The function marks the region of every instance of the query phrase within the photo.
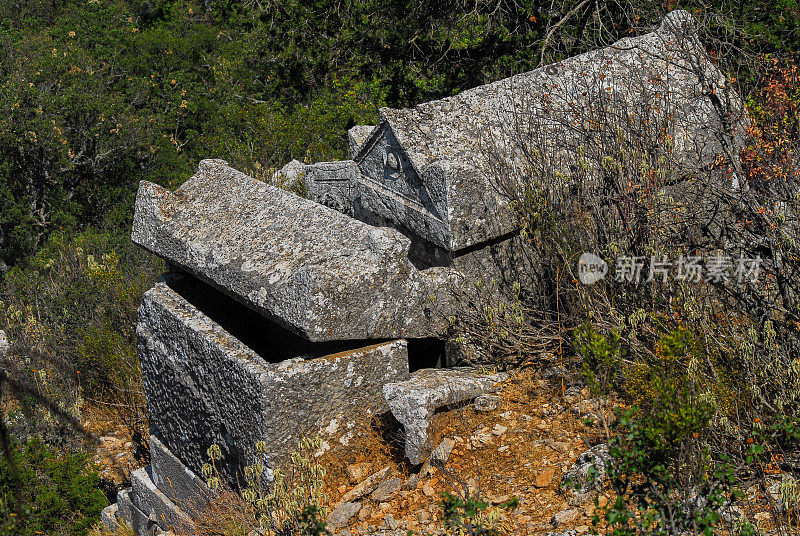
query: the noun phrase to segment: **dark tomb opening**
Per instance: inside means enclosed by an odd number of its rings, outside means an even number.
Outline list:
[[[164,278],[167,285],[174,291],[269,363],[278,363],[291,358],[313,359],[331,354],[355,350],[382,342],[386,339],[311,342],[277,324],[207,283],[186,273],[170,273]]]
[[[408,347],[409,369],[412,373],[418,370],[426,368],[444,368],[446,361],[445,342],[436,338],[431,337],[427,338],[422,338],[408,339]]]

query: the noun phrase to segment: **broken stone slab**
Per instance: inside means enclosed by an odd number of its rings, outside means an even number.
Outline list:
[[[356,163],[351,160],[345,161],[319,162],[303,167],[303,179],[306,191],[306,197],[322,205],[351,216],[354,214],[354,205],[357,192],[357,178],[360,172]]]
[[[380,483],[384,481],[391,471],[391,466],[387,466],[373,474],[357,485],[351,490],[343,495],[337,504],[341,505],[341,504],[355,501],[371,493],[377,488]]]
[[[402,489],[405,484],[404,480],[398,477],[394,477],[381,482],[378,486],[370,495],[370,499],[376,502],[385,502],[390,500]]]
[[[240,173],[219,160],[203,160],[198,172],[173,193],[150,182],[142,181],[137,195],[132,241],[198,277],[310,341],[432,336],[444,323],[448,291],[448,271],[438,267],[419,272],[408,260],[410,241],[395,230],[374,227]]]
[[[375,127],[374,125],[355,125],[349,129],[347,133],[348,137],[348,153],[351,159],[354,159],[361,147],[366,141],[369,138],[370,134]]]
[[[411,463],[415,465],[423,462],[428,456],[430,452],[428,429],[431,420],[436,409],[446,406],[458,404],[472,399],[490,390],[498,383],[507,378],[506,374],[502,373],[486,375],[477,373],[468,369],[423,369],[414,373],[409,380],[384,385],[383,394],[394,417],[405,427],[405,452]]]
[[[150,435],[150,448],[151,474],[152,480],[156,487],[190,516],[194,518],[200,514],[214,495],[213,491],[208,488],[206,483],[180,461],[163,443],[156,432]]]
[[[175,530],[181,533],[194,532],[195,526],[190,516],[179,507],[161,491],[157,488],[150,475],[150,466],[135,470],[131,475],[132,491],[130,496],[135,506],[151,519],[154,519],[162,530]]]
[[[143,382],[152,425],[158,430],[163,444],[195,474],[201,474],[201,468],[208,460],[207,450],[213,443],[220,446],[222,457],[217,466],[225,479],[237,483],[245,466],[260,463],[266,468],[264,479],[271,480],[271,472],[289,453],[295,450],[301,438],[319,435],[324,440],[337,438],[337,423],[364,420],[389,410],[381,394],[384,383],[408,379],[408,353],[406,340],[394,340],[366,346],[356,345],[315,354],[304,354],[276,362],[265,358],[275,340],[266,339],[259,354],[191,303],[177,291],[186,292],[179,282],[187,282],[187,277],[170,275],[164,278],[145,294],[139,312],[137,335]],[[235,317],[230,329],[245,321],[245,317]],[[267,447],[260,453],[258,445],[261,440]],[[223,299],[212,294],[211,301]],[[319,345],[308,343],[313,351]]]
[[[113,531],[117,530],[119,522],[118,517],[118,513],[119,507],[117,503],[113,503],[105,507],[101,512],[101,521],[108,531]]]
[[[509,201],[544,160],[554,173],[569,176],[572,168],[584,161],[579,147],[589,147],[608,133],[614,133],[634,116],[670,120],[671,149],[687,174],[702,168],[729,147],[736,149],[742,145],[747,121],[744,105],[706,53],[696,33],[694,21],[688,12],[677,10],[669,13],[655,31],[524,73],[408,109],[380,108],[380,121],[355,157],[361,170],[361,196],[367,208],[448,251],[460,251],[511,232],[520,226],[509,209]],[[731,109],[721,118],[711,96],[731,96]],[[727,125],[733,125],[734,139],[721,139]],[[601,177],[600,162],[593,162],[592,174]],[[611,110],[604,116],[597,116],[597,110]],[[623,123],[613,124],[617,116]]]
[[[451,453],[455,445],[455,440],[450,438],[444,438],[436,448],[432,452],[429,461],[430,465],[436,467],[444,467],[449,459]]]
[[[125,525],[131,528],[133,532],[136,536],[155,536],[163,532],[155,519],[147,515],[134,504],[131,498],[131,489],[126,489],[119,492],[117,498],[118,512],[118,520]]]
[[[130,499],[130,488],[121,489],[117,494],[117,520],[131,527],[131,507],[134,505]]]

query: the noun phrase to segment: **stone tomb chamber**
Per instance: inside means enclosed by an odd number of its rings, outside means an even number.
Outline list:
[[[353,127],[348,133],[351,160],[308,164],[292,161],[268,183],[243,174],[220,160],[202,160],[196,173],[174,191],[143,181],[137,193],[132,241],[166,261],[169,270],[143,297],[137,322],[138,347],[151,425],[151,465],[132,474],[132,484],[103,515],[106,524],[127,523],[141,536],[183,527],[191,530],[194,518],[212,494],[200,476],[211,446],[219,445],[218,473],[233,487],[242,482],[243,467],[259,464],[266,482],[303,437],[320,436],[327,445],[348,444],[360,424],[389,411],[405,427],[407,459],[417,465],[430,456],[427,427],[437,407],[461,403],[492,389],[504,377],[455,368],[458,353],[440,339],[460,302],[453,296],[479,277],[506,285],[518,281],[537,292],[535,261],[522,255],[520,227],[509,207],[508,183],[500,180],[523,171],[524,125],[542,139],[538,149],[570,167],[585,140],[575,133],[576,112],[604,94],[614,103],[633,105],[654,93],[669,95],[676,114],[673,126],[675,149],[688,170],[706,165],[720,151],[719,124],[707,91],[724,78],[701,48],[688,13],[675,10],[654,32],[410,109],[381,109],[378,125]],[[301,184],[304,198],[274,184]]]

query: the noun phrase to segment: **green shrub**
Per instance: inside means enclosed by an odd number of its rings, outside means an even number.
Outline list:
[[[700,437],[713,415],[713,408],[697,404],[697,400],[681,399],[679,393],[672,393],[677,396],[674,403],[658,412],[641,415],[637,408],[619,413],[620,434],[610,440],[609,451],[611,458],[607,471],[616,496],[605,507],[596,509],[593,519],[595,527],[605,526],[607,535],[622,536],[666,535],[688,531],[692,534],[713,535],[719,526],[720,511],[734,495],[735,474],[733,465],[725,460],[712,461],[706,441]]]
[[[619,332],[613,331],[607,336],[597,332],[588,324],[584,324],[574,332],[574,342],[577,353],[582,357],[582,374],[594,395],[607,395],[613,387],[617,386],[618,380],[621,370],[623,350],[621,345]]]
[[[0,534],[10,536],[65,535],[83,536],[99,520],[100,512],[107,503],[104,493],[98,488],[99,476],[85,454],[56,452],[36,438],[28,442],[12,447],[10,452],[0,457]]]

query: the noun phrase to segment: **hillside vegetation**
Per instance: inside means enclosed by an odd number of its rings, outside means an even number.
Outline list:
[[[552,177],[532,177],[516,206],[534,252],[551,261],[553,292],[547,304],[520,303],[526,314],[524,327],[496,314],[468,321],[502,367],[580,355],[584,384],[594,395],[622,401],[610,452],[622,461],[612,485],[617,501],[598,514],[613,534],[660,533],[676,489],[702,495],[713,505],[677,522],[712,531],[718,510],[735,491],[729,480],[761,478],[797,450],[800,331],[800,236],[774,208],[779,203],[797,204],[797,171],[793,156],[800,122],[800,83],[794,60],[800,51],[800,8],[795,0],[653,2],[642,0],[589,1],[259,0],[0,0],[0,213],[0,325],[13,343],[7,359],[0,364],[0,449],[8,456],[0,466],[0,534],[77,534],[97,520],[103,503],[96,489],[112,493],[118,482],[100,481],[83,453],[95,451],[91,435],[122,427],[144,462],[148,429],[135,346],[136,306],[164,266],[129,242],[134,195],[141,179],[174,189],[194,171],[200,158],[220,158],[261,179],[293,158],[309,162],[345,158],[348,127],[376,123],[380,106],[402,107],[445,96],[592,49],[653,28],[671,8],[692,11],[708,52],[746,101],[753,123],[747,148],[732,166],[752,184],[752,203],[731,210],[732,218],[754,224],[735,236],[668,235],[654,218],[621,223],[596,250],[610,259],[615,236],[631,236],[634,253],[654,254],[669,245],[695,251],[733,243],[772,259],[765,267],[776,286],[733,293],[723,288],[580,291],[568,269],[582,248],[580,227],[567,223],[601,214],[592,207],[559,208],[542,188]],[[662,176],[653,162],[646,180],[622,168],[631,152],[610,150],[618,183],[624,186]],[[46,504],[30,490],[56,482],[71,492]],[[532,338],[547,332],[557,342],[550,353],[532,355]],[[633,208],[652,207],[653,196],[641,195]],[[34,462],[40,471],[12,471]]]

